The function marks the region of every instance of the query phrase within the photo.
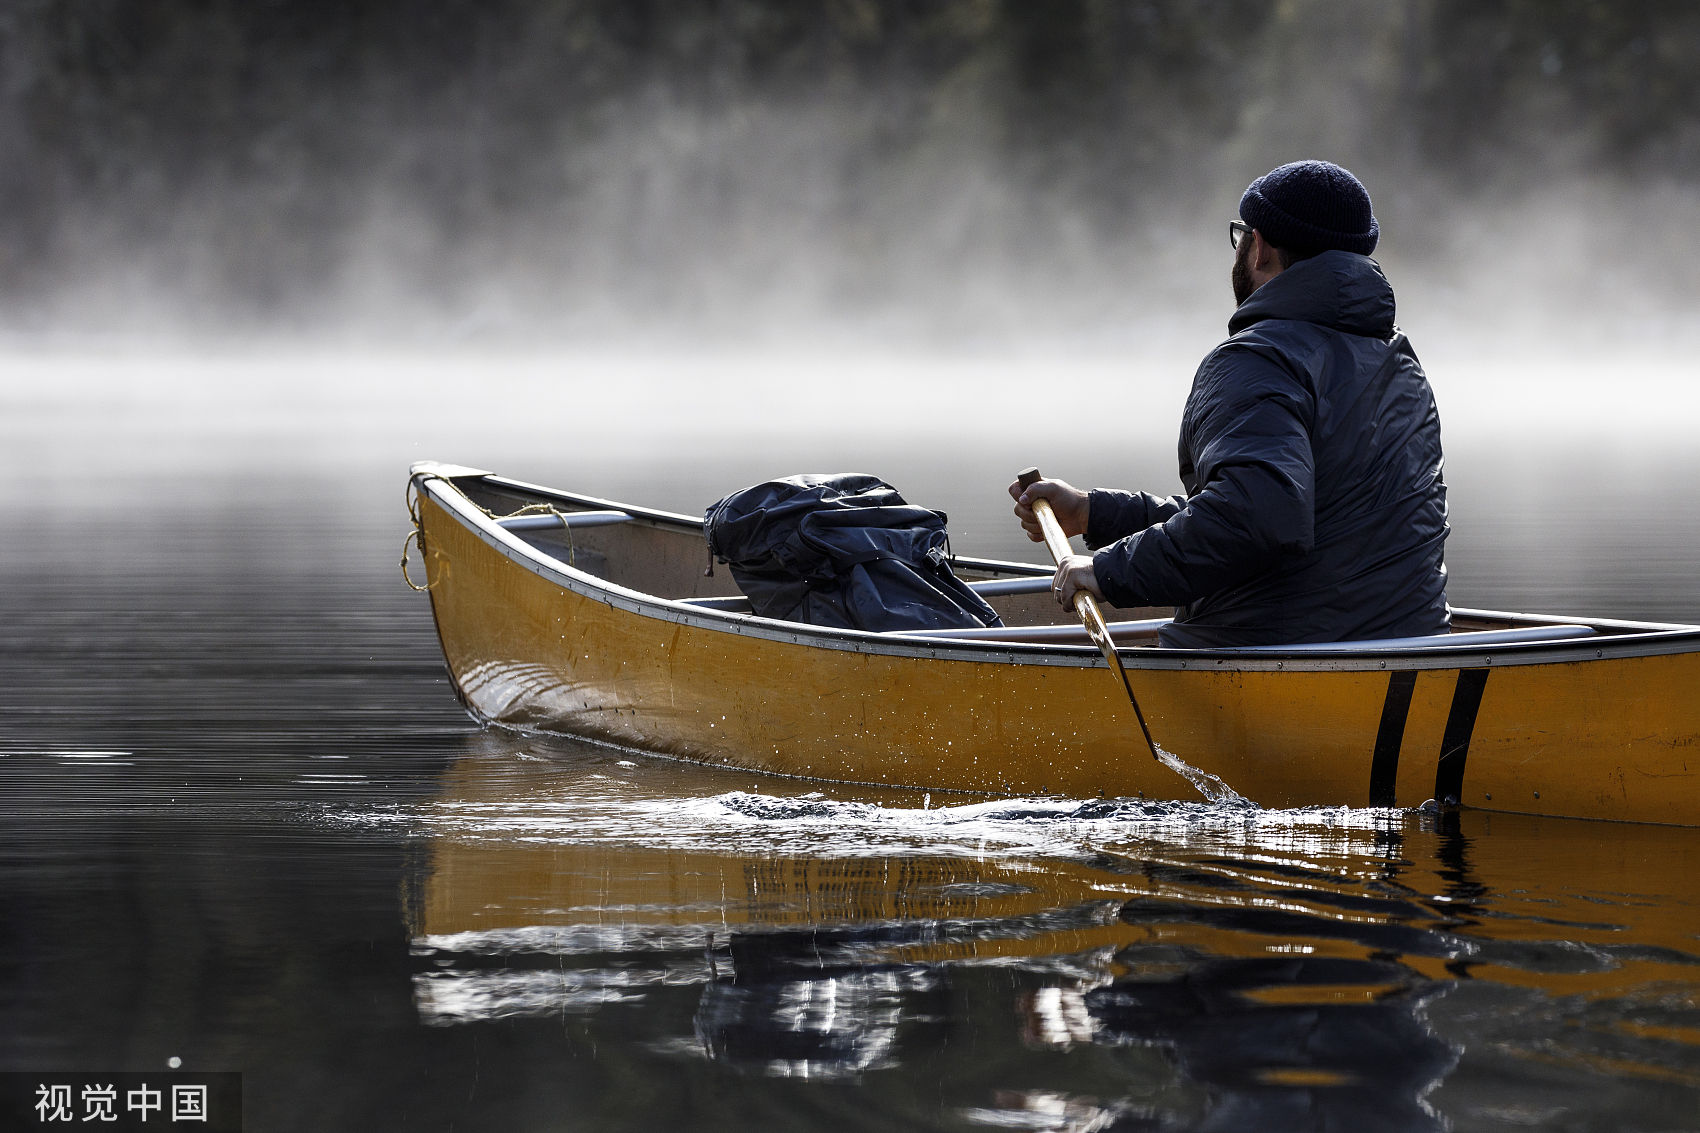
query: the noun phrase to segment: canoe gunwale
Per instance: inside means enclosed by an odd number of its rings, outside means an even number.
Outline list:
[[[433,462],[419,462],[411,470],[418,489],[503,557],[569,591],[636,615],[713,631],[839,651],[964,662],[1059,666],[1073,668],[1105,667],[1107,663],[1093,644],[1026,643],[888,634],[808,625],[719,610],[629,589],[564,563],[503,528],[458,488],[455,479],[479,480],[501,490],[587,508],[624,511],[642,524],[701,530],[701,519],[567,492]],[[1204,650],[1125,646],[1117,650],[1128,669],[1302,672],[1455,669],[1588,662],[1700,652],[1700,626],[1455,609],[1455,615],[1532,625],[1565,623],[1586,625],[1611,632],[1590,638],[1430,647],[1407,651],[1337,650],[1309,648],[1288,653],[1268,648]],[[1052,571],[1039,565],[959,557],[954,560],[959,567],[1014,576],[1049,575]]]

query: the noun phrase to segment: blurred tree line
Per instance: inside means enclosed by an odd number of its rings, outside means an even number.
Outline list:
[[[1420,177],[1453,193],[1509,192],[1590,170],[1630,179],[1700,176],[1700,7],[1684,0],[928,0],[292,0],[12,0],[0,18],[0,263],[14,314],[122,248],[150,249],[152,270],[202,278],[206,291],[262,321],[310,293],[339,262],[345,241],[387,203],[403,197],[420,258],[452,273],[454,250],[517,224],[567,223],[635,122],[665,132],[664,108],[687,112],[674,123],[746,122],[745,145],[760,146],[758,108],[796,109],[837,149],[828,221],[873,207],[903,168],[948,166],[950,154],[971,153],[1017,191],[1055,200],[1088,228],[1133,226],[1204,190],[1236,189],[1275,160],[1326,155],[1357,169],[1374,189]],[[740,160],[698,162],[687,186],[700,208],[744,192]],[[662,145],[650,164],[715,143],[712,134]],[[618,190],[637,208],[648,168]]]

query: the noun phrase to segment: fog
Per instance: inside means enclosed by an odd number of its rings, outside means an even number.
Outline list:
[[[1202,352],[1226,316],[1226,225],[1248,180],[1283,160],[1322,155],[1353,168],[1372,190],[1385,235],[1380,250],[1414,335],[1501,354],[1674,346],[1694,327],[1694,283],[1684,255],[1700,222],[1700,85],[1689,62],[1700,47],[1700,17],[1683,4],[1466,4],[1449,0],[1174,4],[1080,0],[1004,5],[972,0],[797,6],[762,0],[685,5],[658,0],[444,0],[358,12],[305,0],[260,7],[231,0],[171,11],[128,0],[71,6],[14,4],[0,27],[1,332],[18,347],[476,348],[562,351],[831,349],[1062,354]]]

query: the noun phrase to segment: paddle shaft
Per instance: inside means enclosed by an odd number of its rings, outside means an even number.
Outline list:
[[[1159,758],[1157,749],[1100,609],[1093,595],[1088,590],[1078,589],[1073,596],[1074,608],[1091,638],[1099,647],[1109,665],[1119,677],[1133,709],[1142,734],[1154,758]],[[1044,540],[1055,562],[1059,565],[1073,552],[1048,500],[1041,498],[1031,501],[1030,506],[1038,520]],[[1037,468],[1029,468],[1018,475],[1018,482],[1024,490],[1042,478]]]

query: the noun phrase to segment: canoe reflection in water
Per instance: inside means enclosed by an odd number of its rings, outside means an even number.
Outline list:
[[[1611,1104],[1614,1091],[1653,1113],[1684,1113],[1700,1093],[1700,972],[1687,879],[1700,864],[1700,837],[1682,829],[1591,824],[1503,815],[1334,810],[1224,814],[1209,807],[1133,800],[1000,802],[947,809],[734,792],[695,798],[639,798],[607,771],[604,767],[554,793],[467,768],[419,819],[429,835],[430,863],[414,899],[415,1002],[424,1021],[442,1026],[650,1011],[620,1031],[646,1051],[747,1076],[874,1084],[924,1078],[958,1123],[1040,1129],[1442,1129],[1466,1112],[1529,1116]],[[1484,1068],[1499,1081],[1492,1099],[1478,1096]]]

